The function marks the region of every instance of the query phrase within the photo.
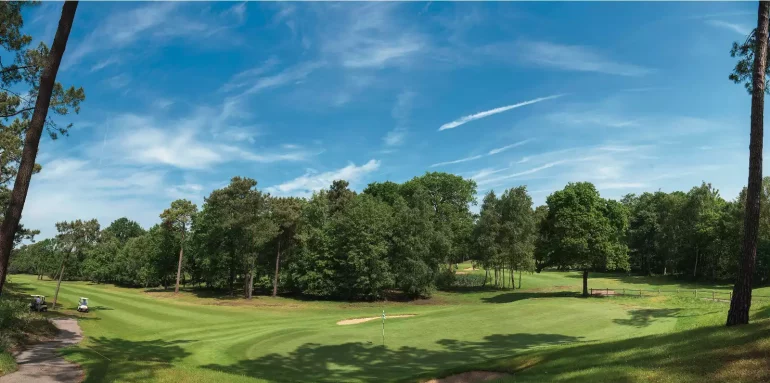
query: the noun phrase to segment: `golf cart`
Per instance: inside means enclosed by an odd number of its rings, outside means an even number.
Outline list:
[[[81,297],[79,302],[78,304],[77,311],[80,312],[88,313],[89,310],[88,305],[88,298],[82,297]]]
[[[31,295],[32,299],[32,301],[30,304],[30,310],[33,311],[42,312],[46,312],[47,310],[47,306],[45,300],[45,296],[39,295]]]

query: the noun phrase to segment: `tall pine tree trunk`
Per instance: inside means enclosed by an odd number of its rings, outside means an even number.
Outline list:
[[[58,298],[60,287],[65,269],[65,266],[67,258],[72,250],[71,248],[69,251],[64,254],[61,264],[56,288],[53,303],[53,308],[55,311]]]
[[[275,297],[277,296],[279,278],[280,258],[281,254],[280,245],[280,238],[277,242],[277,252],[276,259],[275,272],[273,284],[273,291],[272,296]]]
[[[38,88],[38,93],[33,114],[26,133],[19,167],[3,221],[0,227],[0,293],[2,293],[6,277],[10,255],[14,244],[14,239],[22,213],[35,163],[40,140],[46,119],[57,74],[67,43],[78,5],[78,1],[66,1],[63,6],[58,26],[45,67],[43,68]]]
[[[756,258],[760,212],[760,197],[762,185],[763,118],[765,83],[765,73],[767,62],[768,28],[768,20],[770,12],[770,2],[760,2],[758,9],[758,19],[757,23],[752,84],[751,119],[749,170],[746,207],[744,225],[744,237],[742,245],[742,260],[740,269],[733,292],[731,303],[726,322],[727,326],[745,324],[749,323],[749,313],[752,295],[752,281]]]
[[[183,224],[182,229],[181,243],[178,264],[178,268],[176,277],[175,294],[179,292],[179,288],[181,271],[183,259],[184,241],[185,233],[186,229]]]

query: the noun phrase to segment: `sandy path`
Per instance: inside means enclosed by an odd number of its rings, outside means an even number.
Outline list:
[[[374,320],[381,319],[381,316],[374,317],[361,318],[342,320],[337,322],[337,325],[349,325],[362,323]],[[385,319],[412,317],[416,314],[405,314],[403,315],[387,315]]]
[[[77,365],[67,361],[60,356],[57,349],[75,344],[82,340],[82,332],[76,319],[52,320],[59,331],[54,340],[31,345],[25,350],[14,355],[19,368],[16,372],[0,377],[0,383],[43,383],[80,382],[83,378],[83,370]]]

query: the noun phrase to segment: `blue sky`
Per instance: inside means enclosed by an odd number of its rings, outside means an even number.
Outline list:
[[[728,54],[732,41],[741,40],[756,22],[756,3],[101,3],[81,2],[58,80],[85,87],[87,98],[81,113],[62,120],[76,124],[69,137],[53,141],[45,138],[38,158],[44,170],[33,179],[22,222],[50,237],[56,221],[97,217],[103,226],[124,215],[147,227],[159,221],[158,214],[176,198],[189,198],[200,205],[204,197],[236,175],[257,179],[259,187],[277,195],[307,196],[338,178],[347,179],[357,191],[373,180],[402,182],[428,171],[447,171],[477,180],[480,194],[526,184],[537,204],[570,181],[592,181],[605,197],[618,198],[630,192],[687,190],[705,180],[717,187],[725,198],[734,199],[746,181],[750,96],[726,79],[735,62]],[[36,38],[51,42],[61,8],[59,3],[45,3],[25,14],[25,30]]]

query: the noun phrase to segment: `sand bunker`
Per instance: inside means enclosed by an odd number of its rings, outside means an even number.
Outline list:
[[[439,379],[432,379],[423,383],[473,383],[486,382],[510,377],[511,375],[505,373],[485,371],[471,371],[446,377]]]
[[[349,325],[362,323],[374,320],[377,320],[383,318],[380,316],[376,316],[374,317],[361,318],[342,320],[337,322],[337,325]],[[386,315],[386,319],[399,318],[412,317],[417,314],[404,314],[402,315]]]

